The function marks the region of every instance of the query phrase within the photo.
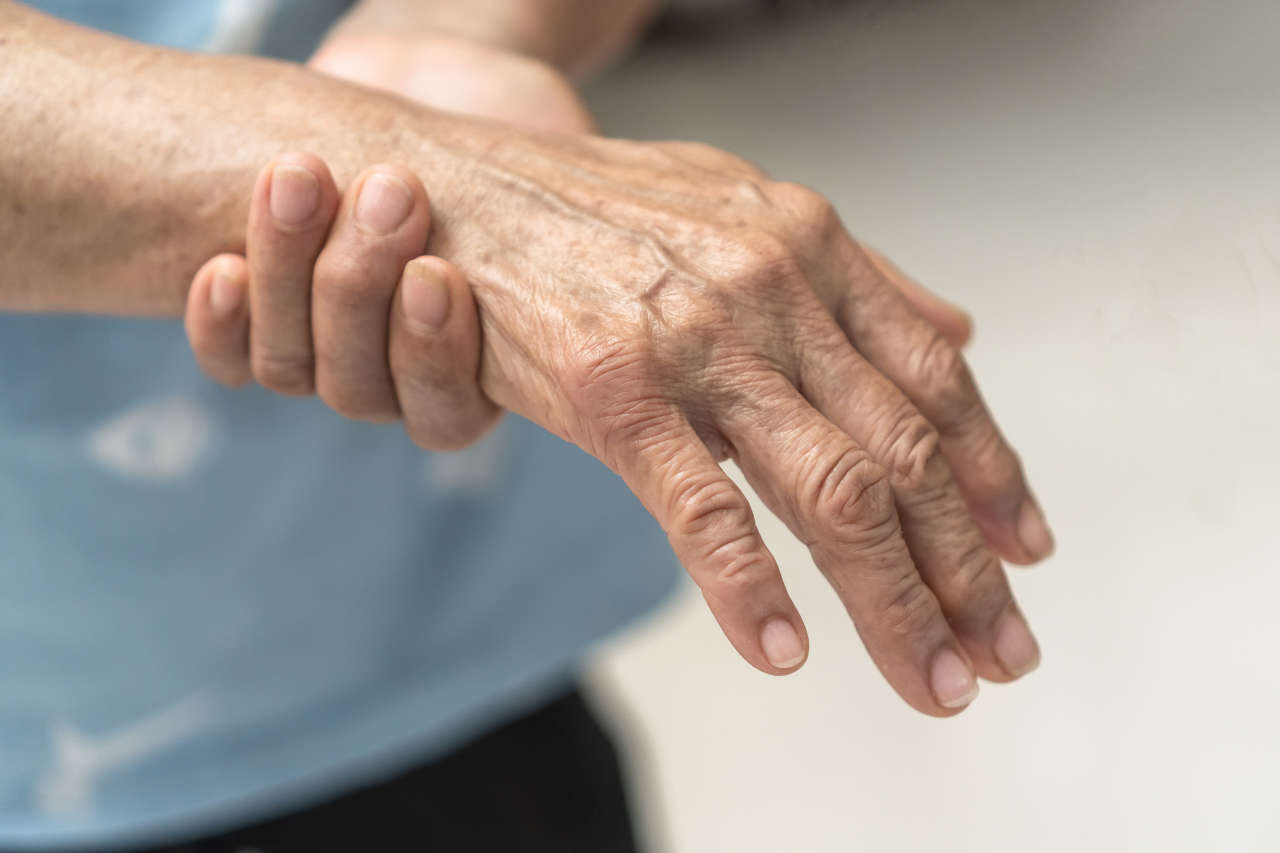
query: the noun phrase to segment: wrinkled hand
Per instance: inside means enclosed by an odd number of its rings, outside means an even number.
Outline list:
[[[250,213],[252,258],[226,253],[208,261],[195,276],[187,296],[186,327],[196,360],[210,378],[234,388],[256,378],[264,387],[289,395],[307,395],[317,389],[314,330],[309,343],[300,330],[317,276],[337,288],[366,290],[371,305],[396,305],[378,339],[394,344],[386,354],[364,341],[331,341],[328,345],[360,351],[335,353],[326,362],[369,362],[343,374],[355,381],[366,375],[375,377],[373,394],[343,386],[343,381],[326,381],[322,395],[338,412],[373,421],[405,416],[408,433],[425,449],[453,449],[478,440],[499,416],[478,387],[479,335],[474,303],[455,268],[440,258],[420,257],[396,276],[405,255],[424,244],[430,209],[420,188],[410,190],[422,214],[405,220],[406,234],[375,235],[357,227],[349,214],[335,230],[339,195],[327,166],[309,154],[278,157],[261,172]],[[313,68],[338,77],[389,90],[437,108],[508,121],[516,125],[567,132],[592,132],[595,123],[567,77],[544,63],[443,34],[411,37],[368,35],[332,38],[310,61]],[[876,260],[939,328],[961,345],[970,333],[965,315],[900,275],[884,260]],[[248,307],[254,301],[288,305],[253,322]],[[283,171],[276,200],[284,220],[271,213],[272,179],[278,166]],[[275,351],[283,346],[293,364],[281,366]],[[368,170],[397,179],[392,166]],[[409,323],[406,308],[430,319]],[[258,341],[258,358],[253,358],[250,341]],[[363,186],[363,174],[352,186]]]
[[[410,166],[419,156],[455,158],[430,247],[464,271],[479,306],[484,331],[480,375],[486,397],[581,445],[622,475],[664,528],[732,643],[752,665],[772,674],[793,671],[807,655],[807,636],[744,498],[715,463],[732,456],[767,502],[806,543],[843,600],[874,659],[899,693],[917,709],[941,717],[967,704],[976,690],[975,674],[1004,681],[1033,669],[1040,653],[1010,594],[998,556],[1030,563],[1053,549],[1050,536],[1014,456],[989,417],[957,348],[967,335],[966,319],[911,287],[895,289],[892,271],[851,240],[826,202],[806,188],[770,181],[748,163],[703,145],[598,140],[587,136],[545,136],[470,125],[451,142],[397,148]],[[368,399],[325,391],[342,386],[320,376],[364,376],[341,351],[353,347],[371,364],[381,356],[373,318],[391,302],[353,280],[334,279],[298,302],[296,287],[279,290],[289,307],[262,328],[295,328],[295,336],[263,336],[263,347],[310,340],[290,319],[306,315],[315,326],[314,377],[330,404],[349,415],[367,414]]]
[[[733,457],[764,500],[807,545],[843,601],[879,668],[908,703],[927,714],[948,715],[973,700],[977,675],[1003,682],[1035,668],[1040,652],[1013,599],[999,557],[1026,564],[1049,554],[1052,540],[1016,458],[987,412],[958,348],[892,285],[883,268],[848,235],[829,203],[807,188],[769,180],[745,161],[702,145],[508,136],[475,165],[472,194],[489,202],[456,211],[433,232],[432,248],[467,272],[485,327],[481,382],[489,398],[579,445],[619,473],[664,528],[730,641],[748,662],[768,673],[787,673],[802,664],[808,650],[805,630],[742,494],[716,463]]]
[[[414,257],[425,247],[430,214],[426,193],[415,176],[388,164],[369,169],[354,181],[342,202],[327,165],[310,154],[289,154],[270,162],[260,174],[251,204],[246,255],[225,254],[213,258],[198,271],[187,294],[186,329],[197,362],[211,379],[235,387],[254,379],[268,389],[291,395],[319,394],[337,412],[357,419],[380,421],[403,418],[408,435],[424,449],[460,448],[480,438],[496,422],[499,412],[478,387],[479,328],[470,292],[456,268],[437,257]],[[369,36],[332,38],[311,61],[313,69],[394,92],[432,106],[536,128],[573,132],[591,132],[592,119],[567,78],[545,64],[450,36]],[[346,297],[316,300],[314,290]],[[379,224],[371,227],[357,215],[362,210]]]

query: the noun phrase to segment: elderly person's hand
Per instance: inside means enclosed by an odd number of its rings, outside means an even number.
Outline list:
[[[744,496],[716,463],[732,457],[769,505],[805,543],[845,604],[882,673],[911,705],[928,714],[949,715],[973,699],[977,676],[1006,681],[1035,668],[1040,652],[1009,591],[999,557],[1026,564],[1049,554],[1052,540],[1016,458],[987,412],[960,352],[890,282],[882,267],[848,235],[829,203],[809,188],[773,181],[737,157],[700,145],[512,135],[499,139],[470,168],[470,198],[491,200],[459,209],[433,231],[432,248],[467,272],[485,329],[481,384],[491,399],[581,446],[619,473],[660,523],[733,645],[751,664],[769,673],[789,673],[807,654],[806,632]],[[319,339],[359,334],[360,321],[353,317],[318,330]],[[348,294],[317,289],[317,304],[353,305]],[[359,401],[338,401],[338,409],[357,410]]]
[[[410,216],[389,234],[370,233],[342,202],[327,165],[311,155],[298,153],[277,157],[261,171],[250,209],[247,243],[251,257],[225,253],[210,260],[195,275],[188,296],[184,322],[195,357],[208,377],[234,388],[255,378],[255,368],[269,387],[276,383],[270,357],[273,341],[290,339],[289,313],[267,312],[268,322],[254,323],[249,309],[254,281],[273,280],[276,292],[292,286],[296,302],[309,300],[313,278],[352,278],[341,287],[391,294],[392,309],[380,338],[387,351],[367,341],[344,341],[348,360],[366,359],[365,384],[382,398],[365,410],[375,421],[403,417],[409,434],[423,448],[440,450],[461,447],[481,437],[496,420],[499,412],[478,387],[479,329],[472,297],[457,269],[442,259],[426,255],[404,264],[425,245],[429,218],[428,198],[412,175],[395,176],[394,166],[380,166],[367,173],[405,181],[420,215]],[[429,106],[496,119],[531,128],[583,133],[594,130],[594,121],[566,76],[546,63],[444,33],[426,33],[410,37],[382,34],[347,35],[340,32],[316,53],[309,65],[329,74],[402,94]],[[949,340],[962,347],[970,333],[969,319],[960,311],[902,275],[882,257],[872,256],[881,269]],[[295,395],[314,392],[314,374],[308,378],[291,376],[274,390]],[[256,339],[262,354],[254,360],[250,342]],[[353,188],[364,187],[365,174],[353,181]],[[277,168],[282,182],[272,188]]]
[[[1030,563],[1051,551],[1051,538],[1014,456],[986,411],[955,343],[965,335],[963,321],[930,324],[894,284],[882,265],[849,237],[828,204],[809,189],[770,180],[738,158],[697,144],[612,142],[584,136],[505,135],[469,167],[470,197],[495,199],[437,223],[430,248],[466,272],[482,319],[481,399],[515,411],[588,450],[620,474],[662,525],[731,642],[755,667],[779,675],[799,667],[808,651],[804,628],[742,494],[716,463],[733,457],[762,497],[806,543],[846,605],[877,664],[903,697],[923,713],[946,715],[972,701],[978,675],[995,680],[1013,679],[1037,665],[1039,651],[1011,595],[998,557]],[[265,281],[253,310],[267,330],[284,318],[307,348],[298,361],[266,359],[269,387],[312,381],[327,404],[347,416],[375,420],[397,415],[395,374],[428,371],[447,378],[449,360],[395,346],[395,326],[406,304],[391,285],[373,292],[354,277],[318,276],[309,295],[294,284]],[[455,446],[467,438],[440,441],[429,426],[440,407],[427,405],[406,422],[424,446]],[[426,211],[425,197],[409,172],[397,176]],[[943,318],[924,296],[917,304]]]
[[[426,245],[430,216],[427,194],[416,177],[388,164],[372,168],[354,180],[345,204],[326,164],[306,152],[277,157],[260,173],[250,206],[246,255],[223,253],[199,269],[188,293],[185,324],[194,355],[208,377],[234,388],[253,379],[282,394],[305,395],[315,391],[314,371],[276,370],[280,341],[291,343],[286,359],[315,362],[310,349],[310,319],[299,308],[310,301],[313,280],[327,287],[382,295],[393,307],[376,338],[338,341],[344,351],[330,356],[361,367],[342,374],[356,387],[329,390],[344,399],[364,396],[361,415],[372,420],[403,418],[408,434],[423,448],[442,450],[464,446],[483,436],[499,414],[478,387],[479,327],[471,294],[457,269],[439,257],[416,257]],[[432,107],[498,119],[525,127],[583,133],[595,129],[589,113],[565,75],[545,63],[444,33],[347,35],[339,32],[308,63],[316,70],[399,94]],[[269,293],[287,296],[292,310],[250,310]],[[361,219],[358,198],[365,198],[364,218],[397,225],[387,228],[372,227]],[[393,209],[407,198],[409,211]],[[374,191],[361,194],[371,177]]]
[[[141,50],[2,5],[8,50],[24,58],[5,88],[10,104],[5,167],[18,212],[0,217],[11,235],[5,305],[10,309],[165,314],[178,302],[172,274],[237,246],[250,167],[287,148],[316,151],[348,188],[342,207],[357,219],[367,190],[377,188],[382,213],[367,225],[387,237],[405,224],[390,215],[396,184],[360,172],[370,163],[400,163],[405,216],[421,226],[428,213],[417,175],[431,183],[433,221],[427,250],[455,265],[469,281],[481,322],[480,386],[489,399],[582,446],[620,474],[662,525],[734,646],[765,672],[784,673],[800,665],[807,651],[804,629],[742,495],[716,463],[734,457],[760,494],[807,544],[848,608],[877,664],[906,700],[925,713],[948,715],[972,699],[977,675],[1006,680],[1034,668],[1039,653],[1010,593],[997,555],[1027,563],[1051,551],[1051,538],[1014,456],[989,417],[960,354],[899,292],[846,232],[828,203],[808,189],[768,179],[744,161],[706,146],[605,140],[585,135],[534,132],[431,110],[396,97],[276,63]],[[327,404],[346,415],[377,418],[383,398],[367,365],[381,356],[394,291],[367,289],[357,275],[316,279],[309,293],[287,281],[255,282],[250,301],[252,323],[290,330],[264,348],[275,382],[313,384]],[[93,107],[54,122],[37,80],[54,75],[62,96]]]

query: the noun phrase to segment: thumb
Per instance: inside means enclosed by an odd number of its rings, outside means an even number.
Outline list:
[[[389,332],[389,363],[406,431],[414,442],[427,450],[456,450],[478,440],[497,421],[500,411],[479,388],[478,374],[482,331],[469,285],[455,266],[439,257],[423,256],[410,261],[405,267],[392,307]]]

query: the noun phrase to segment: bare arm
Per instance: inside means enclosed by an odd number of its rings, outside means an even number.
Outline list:
[[[331,163],[341,187],[368,162],[396,162],[433,189],[432,252],[456,264],[472,287],[483,329],[479,379],[488,399],[583,447],[618,473],[660,522],[733,646],[759,670],[782,675],[802,665],[807,649],[803,625],[743,494],[716,463],[731,454],[769,506],[805,541],[851,615],[881,672],[911,706],[934,716],[951,715],[974,698],[978,675],[1005,682],[1034,669],[1040,655],[996,556],[1032,563],[1052,551],[1052,540],[1015,456],[986,410],[963,358],[902,296],[819,194],[771,179],[749,163],[707,146],[528,132],[440,113],[291,66],[257,60],[205,58],[146,48],[77,29],[6,3],[0,14],[0,308],[179,314],[189,279],[206,257],[240,246],[254,172],[277,151],[307,147]],[[352,366],[324,358],[334,341],[358,339],[387,318],[360,290],[318,281],[310,306],[333,323],[316,327],[318,386]]]
[[[188,282],[206,258],[223,251],[244,251],[244,225],[254,177],[263,164],[284,149],[314,150],[330,164],[341,187],[368,163],[385,160],[411,163],[439,197],[447,197],[459,169],[450,167],[450,151],[466,144],[454,120],[389,94],[378,93],[288,64],[250,58],[201,56],[149,47],[75,26],[8,2],[0,5],[0,310],[41,310],[128,314],[181,315]]]

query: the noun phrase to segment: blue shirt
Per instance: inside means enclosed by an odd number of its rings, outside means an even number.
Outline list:
[[[430,757],[562,687],[585,647],[655,605],[670,590],[678,570],[660,531],[616,477],[579,450],[512,416],[476,447],[454,454],[425,454],[396,427],[347,422],[317,402],[216,386],[197,370],[178,321],[0,314],[0,848],[53,849],[89,843],[142,843],[246,821],[360,784]],[[207,0],[48,1],[35,5],[79,22],[174,46],[242,49],[263,43],[285,58],[305,57],[344,3]]]

